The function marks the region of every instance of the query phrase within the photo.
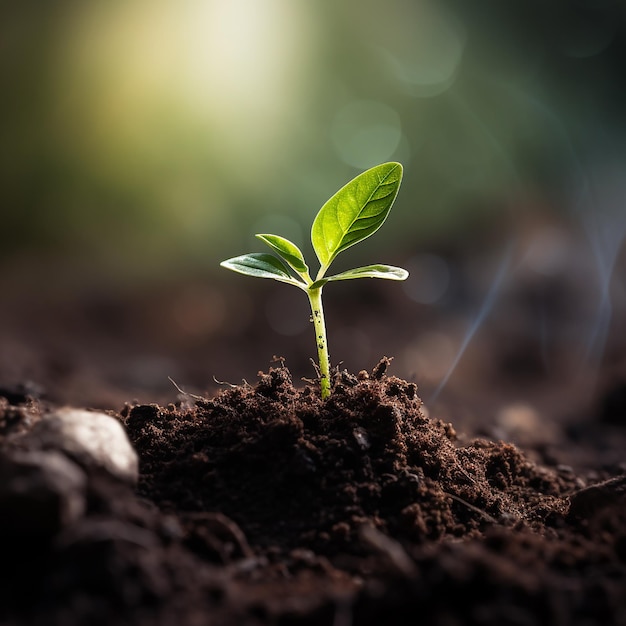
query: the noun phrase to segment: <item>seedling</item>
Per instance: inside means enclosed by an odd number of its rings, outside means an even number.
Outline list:
[[[262,278],[269,278],[296,286],[307,294],[311,307],[318,352],[321,395],[324,400],[330,395],[330,363],[322,302],[322,289],[328,282],[362,278],[380,278],[394,280],[405,280],[409,273],[402,268],[381,264],[370,265],[356,268],[330,276],[326,276],[329,267],[339,253],[369,237],[381,227],[388,215],[399,190],[402,176],[402,167],[400,163],[391,162],[376,166],[362,173],[344,186],[324,204],[314,220],[311,231],[311,241],[320,264],[315,279],[311,278],[308,266],[300,249],[286,238],[270,234],[257,234],[256,237],[265,242],[278,257],[268,253],[252,253],[232,258],[222,262],[221,266],[239,273]]]

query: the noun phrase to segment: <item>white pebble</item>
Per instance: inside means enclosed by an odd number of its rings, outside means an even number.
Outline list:
[[[105,413],[71,408],[61,408],[46,416],[34,426],[25,437],[34,447],[42,449],[53,449],[61,451],[86,469],[101,468],[123,481],[133,484],[138,480],[138,458],[120,422]]]

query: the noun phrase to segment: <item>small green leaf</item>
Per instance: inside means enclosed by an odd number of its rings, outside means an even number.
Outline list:
[[[308,274],[308,267],[305,261],[303,254],[297,246],[285,238],[276,235],[268,234],[257,234],[256,237],[267,244],[273,250],[278,254],[297,272],[301,274]]]
[[[370,236],[381,227],[388,215],[398,192],[402,176],[402,167],[400,163],[391,162],[376,166],[362,173],[348,183],[326,202],[319,212],[314,221],[311,232],[311,238],[313,246],[321,265],[322,274],[340,252]]]
[[[281,260],[270,254],[266,253],[252,253],[232,258],[220,263],[221,266],[239,273],[251,276],[263,278],[268,278],[296,285],[302,288],[303,284],[294,278],[289,272],[287,268]]]
[[[382,264],[375,264],[345,271],[339,274],[328,277],[324,277],[312,283],[308,289],[316,289],[324,286],[327,282],[363,278],[376,278],[401,281],[407,278],[409,274],[407,270],[398,267]]]
[[[406,279],[409,275],[408,271],[402,268],[383,264],[375,264],[367,266],[351,269],[336,275],[331,276],[326,279],[329,281],[333,281],[363,278],[377,278],[401,281]]]

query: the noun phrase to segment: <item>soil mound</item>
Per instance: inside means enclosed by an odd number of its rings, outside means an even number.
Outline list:
[[[288,369],[280,367],[261,375],[258,385],[230,388],[211,400],[199,400],[191,407],[136,406],[125,412],[127,431],[142,460],[139,492],[165,510],[221,512],[234,520],[256,548],[288,550],[303,545],[328,555],[355,549],[360,528],[367,524],[382,532],[417,543],[452,537],[468,537],[494,524],[535,526],[544,523],[548,515],[561,515],[567,510],[566,494],[575,488],[574,477],[532,464],[514,445],[478,439],[458,446],[453,426],[424,416],[415,384],[383,375],[384,361],[371,376],[362,371],[357,377],[344,372],[336,380],[333,395],[323,403],[313,387],[294,388]]]

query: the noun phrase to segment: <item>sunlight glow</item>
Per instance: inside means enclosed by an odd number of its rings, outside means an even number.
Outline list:
[[[98,157],[118,176],[132,176],[147,163],[161,165],[176,157],[179,151],[217,161],[234,177],[244,172],[258,181],[293,138],[287,121],[305,107],[314,63],[315,22],[305,4],[280,0],[271,0],[261,3],[250,0],[156,0],[136,0],[132,2],[90,3],[74,17],[65,34],[57,86],[59,106],[73,132],[67,135],[85,155]],[[261,163],[258,158],[259,151],[265,155]]]

